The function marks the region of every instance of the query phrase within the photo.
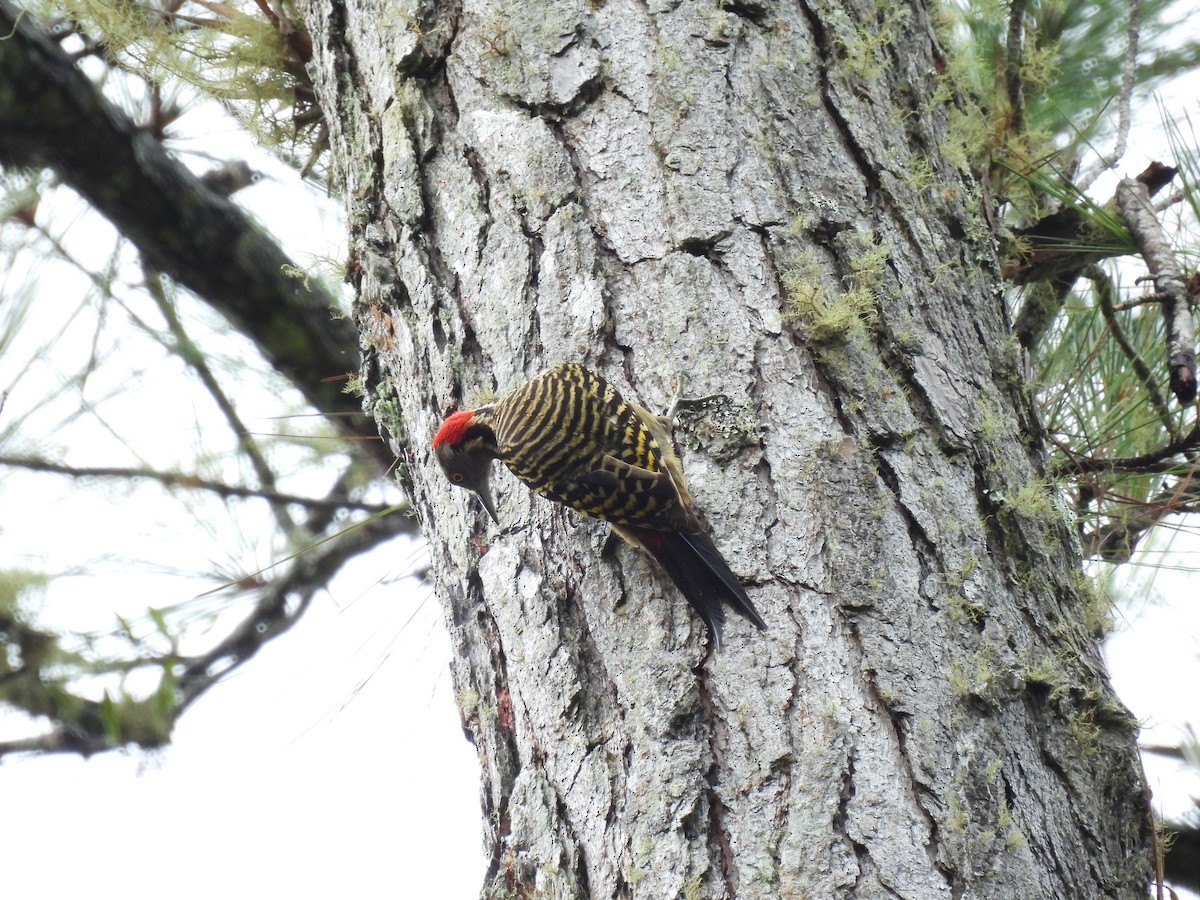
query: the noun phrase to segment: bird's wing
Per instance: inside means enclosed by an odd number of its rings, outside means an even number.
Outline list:
[[[640,405],[630,404],[644,428],[648,431],[660,453],[659,463],[664,472],[668,475],[679,497],[679,503],[690,511],[692,502],[680,460],[674,451],[672,436],[669,429],[669,421],[654,415]]]
[[[628,483],[637,490],[655,490],[664,481],[665,473],[652,471],[648,469],[619,459],[606,453],[601,460],[601,467],[584,472],[579,476],[580,480],[594,485],[615,488]]]
[[[666,470],[656,472],[627,462],[610,455],[606,455],[586,470],[575,474],[571,480],[571,493],[577,502],[572,504],[577,509],[613,522],[644,526],[652,529],[689,530],[698,527],[690,511],[683,503],[675,481]]]

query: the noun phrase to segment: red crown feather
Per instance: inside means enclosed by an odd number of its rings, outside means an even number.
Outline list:
[[[432,447],[436,448],[443,444],[447,444],[452,447],[456,447],[461,444],[474,416],[474,410],[463,410],[452,414],[442,423],[433,440]]]

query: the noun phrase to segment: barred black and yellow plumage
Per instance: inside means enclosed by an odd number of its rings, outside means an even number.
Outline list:
[[[453,484],[476,491],[492,518],[499,520],[488,487],[492,459],[500,459],[533,491],[589,516],[608,521],[624,539],[648,552],[659,562],[709,628],[714,643],[719,649],[726,603],[762,630],[766,625],[698,519],[670,438],[668,423],[627,400],[604,378],[578,364],[563,364],[549,370],[490,405],[450,415],[434,437],[433,450]]]

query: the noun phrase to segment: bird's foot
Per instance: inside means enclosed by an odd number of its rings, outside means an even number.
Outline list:
[[[715,401],[728,401],[728,394],[718,393],[696,397],[683,397],[683,387],[687,376],[680,375],[670,404],[665,412],[657,418],[671,432],[678,420],[679,412],[684,409],[703,409]]]
[[[672,432],[676,421],[678,409],[681,402],[683,386],[686,380],[686,376],[680,374],[677,378],[674,392],[671,400],[667,408],[658,418],[661,424],[666,428],[668,432]]]

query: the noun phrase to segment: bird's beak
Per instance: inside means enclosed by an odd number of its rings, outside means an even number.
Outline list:
[[[489,486],[485,483],[478,488],[476,492],[482,504],[495,523],[499,524],[499,519],[496,510],[494,502],[491,496]]]

